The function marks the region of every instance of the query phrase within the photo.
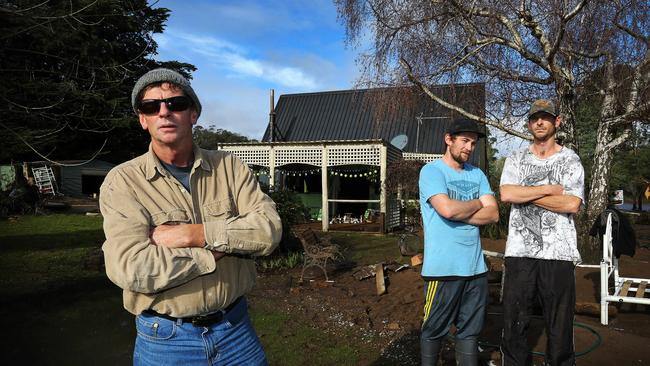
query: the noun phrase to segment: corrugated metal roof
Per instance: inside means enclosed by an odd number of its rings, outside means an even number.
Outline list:
[[[456,113],[435,102],[415,88],[393,88],[363,89],[281,95],[276,105],[276,126],[275,141],[365,140],[370,139],[380,139],[388,141],[399,135],[407,135],[409,141],[403,151],[425,153],[445,153],[444,132],[453,119],[459,117]],[[450,101],[479,116],[485,116],[485,89],[484,84],[459,84],[433,87],[432,92]],[[483,167],[477,160],[484,150],[484,144],[481,140],[472,159],[473,163]],[[269,141],[269,130],[268,125],[262,141]],[[422,117],[420,124],[417,117]]]

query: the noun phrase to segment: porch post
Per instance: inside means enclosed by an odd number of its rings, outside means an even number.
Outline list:
[[[384,213],[384,226],[386,229],[386,220],[388,216],[387,207],[387,196],[385,182],[387,175],[387,147],[382,144],[380,147],[380,212]]]
[[[327,232],[329,228],[329,214],[328,191],[328,150],[327,145],[323,144],[322,155],[321,172],[322,182],[322,211],[321,209],[322,231]]]
[[[271,191],[275,191],[275,152],[274,145],[270,144],[269,159],[269,190]]]

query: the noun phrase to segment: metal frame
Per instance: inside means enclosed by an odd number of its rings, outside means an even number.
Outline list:
[[[650,305],[650,298],[645,298],[645,293],[650,293],[650,289],[646,287],[650,280],[643,278],[623,277],[619,275],[619,268],[618,259],[613,255],[612,238],[612,215],[610,212],[607,217],[607,222],[605,234],[603,236],[603,258],[600,265],[601,299],[601,324],[608,325],[608,302],[623,303],[632,303],[637,304]],[[612,294],[610,294],[609,285],[609,278],[613,276],[614,284],[614,289]],[[628,292],[635,292],[636,296],[628,296]]]

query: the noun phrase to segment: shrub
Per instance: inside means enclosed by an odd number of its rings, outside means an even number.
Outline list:
[[[301,263],[303,259],[303,254],[299,251],[293,251],[283,254],[276,252],[272,256],[266,257],[260,257],[256,259],[256,261],[259,270],[263,272],[268,271],[285,269],[289,269],[293,268],[297,266]]]
[[[300,247],[299,243],[296,238],[295,239],[291,233],[291,228],[293,225],[307,222],[307,218],[309,217],[309,210],[301,201],[296,193],[291,191],[276,191],[268,193],[276,204],[276,208],[281,219],[283,228],[282,240],[280,244],[280,250],[286,252],[290,251],[292,249]]]

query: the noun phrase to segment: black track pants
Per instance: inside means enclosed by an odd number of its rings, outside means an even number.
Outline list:
[[[547,342],[545,361],[548,366],[573,366],[575,362],[573,328],[575,301],[575,265],[570,261],[543,260],[527,258],[507,257],[505,261],[505,275],[503,300],[504,312],[504,325],[501,349],[503,354],[503,366],[530,365],[532,361],[529,347],[527,343],[527,333],[530,322],[530,318],[535,301],[538,300],[541,305],[546,328]]]

